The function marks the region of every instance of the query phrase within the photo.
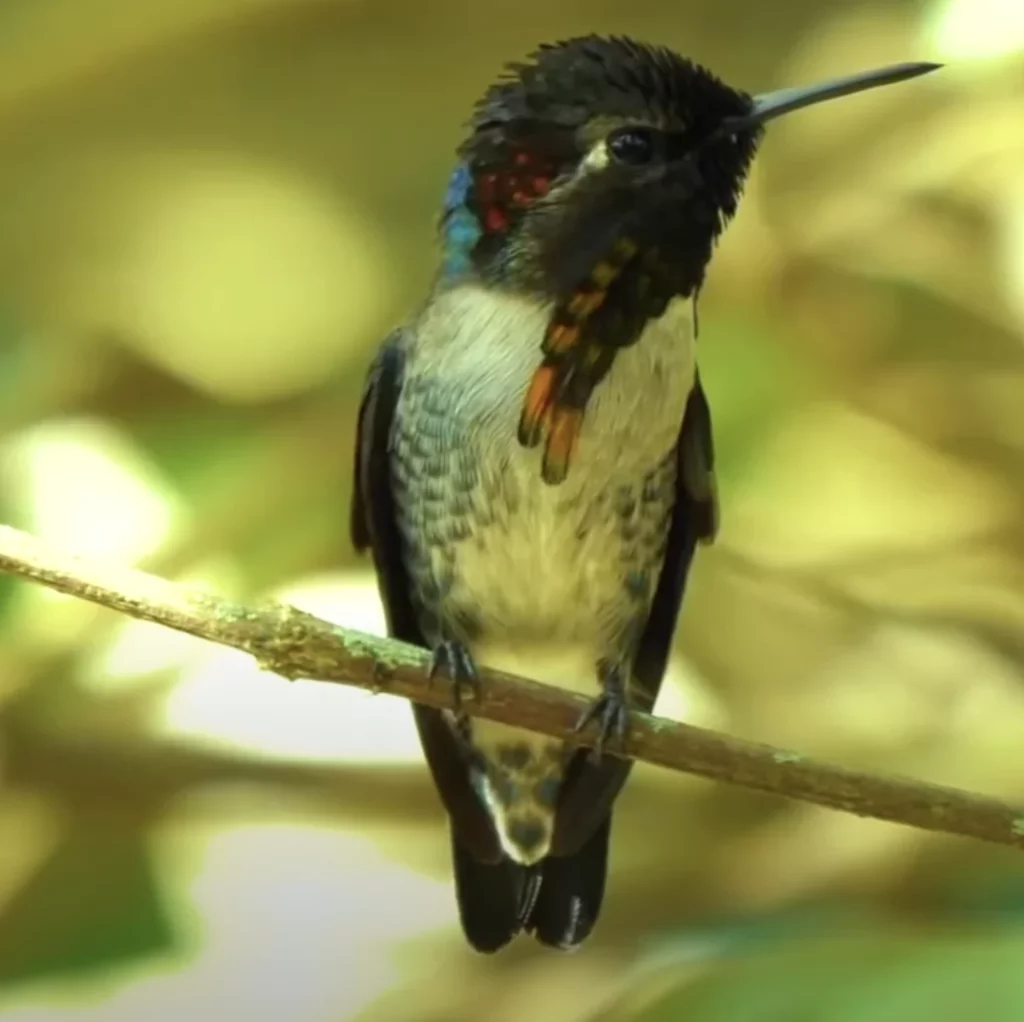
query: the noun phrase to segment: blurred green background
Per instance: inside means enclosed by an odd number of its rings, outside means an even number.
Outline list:
[[[724,520],[720,542],[699,555],[663,713],[841,762],[1024,799],[1024,7],[1016,0],[799,0],[311,2],[301,0],[6,0],[0,17],[0,518],[56,544],[248,599],[273,594],[357,628],[383,628],[372,580],[347,543],[347,510],[355,404],[373,345],[423,294],[434,266],[433,220],[464,117],[500,65],[547,39],[589,31],[622,32],[671,45],[753,92],[905,59],[947,60],[943,73],[806,112],[771,127],[739,214],[719,250],[702,300],[701,360],[717,423]],[[246,658],[0,577],[0,1018],[122,1022],[198,1019],[737,1022],[897,1022],[1024,1019],[1024,857],[639,767],[618,811],[606,912],[591,942],[569,957],[522,942],[492,960],[472,956],[457,931],[444,822],[421,761],[406,706],[391,699],[260,675]]]

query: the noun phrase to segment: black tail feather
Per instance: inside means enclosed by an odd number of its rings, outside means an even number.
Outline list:
[[[472,857],[453,835],[452,844],[456,892],[461,924],[467,940],[478,952],[492,953],[502,948],[523,929],[532,933],[540,943],[565,950],[575,947],[587,938],[598,918],[604,895],[610,822],[610,816],[576,853],[563,857],[549,856],[536,866],[523,867],[506,858],[496,863],[482,863]]]
[[[520,866],[505,858],[496,863],[482,863],[472,857],[453,835],[452,848],[456,894],[462,928],[469,943],[479,952],[492,953],[506,945],[523,927],[523,919],[536,897],[536,889],[540,876],[530,869]]]
[[[587,938],[598,918],[604,895],[610,822],[610,815],[580,849],[572,855],[563,857],[549,857],[543,861],[540,889],[523,925],[540,943],[566,950],[576,947]]]

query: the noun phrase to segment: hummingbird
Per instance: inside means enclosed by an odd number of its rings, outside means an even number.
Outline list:
[[[431,651],[430,676],[453,686],[453,711],[413,705],[418,734],[449,822],[455,889],[463,934],[476,951],[493,953],[524,931],[546,946],[571,950],[592,933],[604,896],[612,809],[632,762],[609,751],[626,734],[630,709],[651,710],[665,673],[687,578],[698,545],[713,540],[718,520],[710,410],[696,366],[697,302],[717,238],[733,215],[767,121],[812,104],[918,76],[940,66],[924,62],[892,66],[815,85],[751,96],[669,49],[624,38],[589,35],[542,45],[523,61],[510,64],[475,106],[438,218],[440,267],[424,304],[382,343],[370,368],[359,410],[350,526],[354,548],[371,551],[390,635]],[[466,714],[463,699],[475,693],[480,666],[528,676],[590,697],[578,727],[597,726],[594,750]]]

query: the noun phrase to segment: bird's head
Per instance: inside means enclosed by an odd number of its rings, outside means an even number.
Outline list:
[[[445,210],[446,241],[467,258],[465,265],[489,280],[555,297],[584,283],[597,263],[605,259],[645,262],[662,305],[672,293],[689,294],[699,285],[715,238],[736,208],[740,190],[761,136],[758,123],[711,141],[724,122],[749,114],[752,100],[700,67],[666,50],[618,38],[584,37],[540,47],[525,63],[510,65],[505,76],[490,87],[477,106],[452,179]]]
[[[802,106],[923,73],[936,65],[903,65],[814,86],[755,97],[727,85],[709,71],[667,49],[620,38],[585,36],[539,47],[524,63],[511,64],[478,102],[446,196],[440,227],[444,254],[443,279],[455,281],[469,277],[552,302],[553,314],[543,345],[545,360],[528,397],[520,439],[531,445],[555,427],[550,415],[559,407],[574,414],[578,425],[589,394],[607,371],[617,349],[636,341],[648,319],[659,316],[673,297],[694,295],[701,286],[716,238],[733,214],[767,120]]]

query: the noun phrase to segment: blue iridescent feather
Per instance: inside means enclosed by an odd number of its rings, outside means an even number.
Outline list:
[[[469,167],[461,162],[455,169],[450,179],[444,200],[441,224],[442,250],[442,264],[441,273],[444,278],[453,278],[466,274],[471,268],[471,253],[482,233],[482,228],[478,219],[469,209],[467,201],[473,181]]]

